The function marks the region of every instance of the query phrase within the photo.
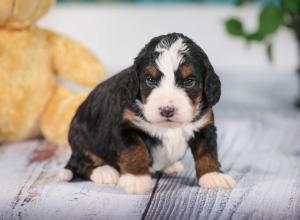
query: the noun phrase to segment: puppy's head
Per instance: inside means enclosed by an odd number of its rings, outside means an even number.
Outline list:
[[[175,127],[190,122],[201,113],[202,107],[210,107],[217,103],[220,97],[220,82],[207,56],[202,49],[191,40],[182,34],[173,33],[154,38],[144,47],[135,60],[134,68],[139,82],[139,97],[142,104],[142,109],[144,116],[149,122],[165,127]]]

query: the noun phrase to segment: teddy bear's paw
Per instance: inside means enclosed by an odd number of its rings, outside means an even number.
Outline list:
[[[201,187],[210,188],[218,188],[222,189],[228,188],[232,188],[234,187],[236,183],[234,179],[230,176],[222,173],[216,172],[209,172],[211,173],[207,173],[200,177],[198,183]]]
[[[108,165],[103,165],[105,166],[100,166],[94,169],[91,174],[90,177],[91,181],[92,181],[98,184],[115,184],[118,182],[119,176],[119,172],[114,168]]]
[[[184,167],[182,163],[183,162],[178,161],[176,162],[162,171],[167,174],[177,174],[181,173],[184,169]]]
[[[73,176],[73,172],[69,169],[63,168],[65,169],[62,169],[59,173],[59,179],[63,181],[70,181],[72,180],[74,175]]]
[[[147,174],[145,175],[140,175],[126,174],[122,174],[120,178],[118,184],[120,187],[124,188],[125,191],[130,194],[144,194],[148,192],[151,188],[151,176]]]

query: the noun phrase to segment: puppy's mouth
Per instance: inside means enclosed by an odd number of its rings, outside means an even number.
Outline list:
[[[183,122],[173,120],[169,118],[167,118],[167,119],[153,123],[161,127],[172,128],[178,127],[182,126]]]

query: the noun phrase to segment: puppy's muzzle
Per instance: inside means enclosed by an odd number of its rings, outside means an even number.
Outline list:
[[[160,114],[162,116],[166,118],[170,118],[174,116],[175,112],[175,108],[172,106],[165,106],[167,107],[163,107],[159,108]]]

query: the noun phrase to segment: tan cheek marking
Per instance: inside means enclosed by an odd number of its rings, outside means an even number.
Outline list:
[[[158,74],[158,73],[157,69],[153,66],[149,66],[147,69],[148,74],[154,78],[156,78]]]
[[[130,122],[134,121],[135,115],[132,111],[127,108],[125,108],[123,112],[123,119],[125,120],[132,121]]]
[[[130,122],[130,123],[138,128],[140,128],[140,121],[141,119],[136,116],[134,112],[133,112],[127,108],[125,108],[123,112],[123,120],[126,121]]]
[[[147,100],[145,96],[141,96],[142,102],[142,103],[146,104]]]
[[[199,96],[198,96],[193,100],[191,100],[191,104],[193,109],[193,114],[196,114],[198,112],[200,104],[202,100],[202,91]]]
[[[119,158],[119,163],[120,169],[122,173],[129,173],[137,175],[140,175],[149,173],[149,165],[150,161],[149,157],[149,153],[146,146],[141,138],[138,138],[137,143],[136,143],[132,146],[122,152]]]
[[[183,66],[180,68],[180,72],[183,77],[186,77],[190,75],[190,73],[191,75],[193,71],[193,67],[192,64],[187,65]]]
[[[212,109],[208,109],[205,114],[204,114],[200,120],[201,122],[201,128],[203,128],[210,124],[214,124],[214,117]]]
[[[209,111],[208,109],[206,115],[207,125],[210,124],[214,124],[214,115],[212,110],[210,107]]]

